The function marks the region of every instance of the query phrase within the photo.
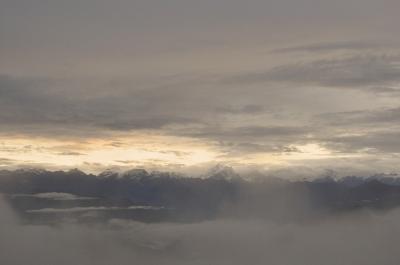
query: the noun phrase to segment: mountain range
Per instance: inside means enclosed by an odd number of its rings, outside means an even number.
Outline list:
[[[229,167],[219,165],[200,177],[191,177],[169,172],[149,172],[143,169],[135,169],[121,173],[106,171],[97,175],[85,173],[77,169],[66,171],[51,171],[32,169],[4,170],[0,171],[0,191],[24,220],[40,222],[49,222],[62,218],[70,218],[80,221],[101,221],[116,218],[129,219],[147,222],[188,222],[221,218],[246,218],[253,217],[279,221],[299,221],[312,218],[322,218],[328,215],[364,209],[377,210],[387,210],[400,206],[400,178],[395,174],[382,174],[365,177],[359,176],[350,176],[339,178],[327,176],[310,180],[288,180],[270,177],[241,176]]]

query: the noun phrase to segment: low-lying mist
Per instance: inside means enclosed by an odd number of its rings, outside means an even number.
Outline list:
[[[282,224],[261,219],[228,219],[222,218],[214,220],[187,224],[177,223],[160,223],[148,224],[128,220],[112,219],[105,223],[87,225],[66,220],[59,222],[56,226],[23,224],[4,199],[0,199],[0,264],[15,265],[27,264],[34,265],[54,264],[63,265],[78,264],[82,265],[137,264],[174,264],[229,265],[256,264],[285,265],[289,264],[310,265],[350,264],[355,265],[398,264],[400,259],[398,248],[400,241],[400,209],[379,213],[368,210],[360,210],[339,215],[333,215],[326,219],[313,222]]]

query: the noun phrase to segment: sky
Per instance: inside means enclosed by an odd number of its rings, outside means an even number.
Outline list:
[[[137,167],[174,170],[201,168],[214,163],[226,164],[236,168],[254,168],[258,170],[333,170],[345,173],[399,172],[400,144],[400,39],[398,33],[400,2],[395,0],[340,0],[332,1],[310,0],[205,0],[201,1],[183,0],[69,0],[0,0],[0,168],[41,167],[52,169],[78,168],[90,172]]]

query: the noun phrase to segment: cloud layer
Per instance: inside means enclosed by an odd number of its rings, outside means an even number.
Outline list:
[[[399,98],[400,40],[397,36],[399,2],[388,0],[382,2],[354,0],[321,3],[313,0],[285,1],[252,1],[245,3],[223,0],[201,2],[174,0],[168,4],[158,0],[130,2],[119,0],[112,4],[91,0],[56,3],[13,1],[6,0],[0,14],[2,22],[0,33],[4,40],[0,46],[0,124],[0,167],[39,166],[55,168],[80,167],[93,171],[128,165],[117,161],[131,161],[130,165],[158,166],[177,169],[202,163],[219,162],[243,166],[295,166],[302,161],[302,166],[314,163],[336,165],[338,160],[351,157],[352,167],[358,167],[358,161],[378,160],[392,170],[391,159],[400,153],[393,140],[400,131],[396,123]]]
[[[293,263],[306,265],[321,264],[341,264],[346,263],[357,264],[397,264],[399,237],[399,214],[397,210],[380,215],[366,211],[311,224],[301,224],[289,225],[250,220],[246,221],[221,220],[190,224],[147,224],[117,220],[113,220],[107,224],[90,226],[71,223],[60,223],[55,227],[39,225],[19,224],[18,219],[3,200],[0,200],[0,229],[2,236],[0,240],[0,261],[10,265],[28,263],[35,265],[52,263],[63,264],[78,263],[84,265],[117,263],[122,265],[135,263],[146,264],[162,263],[167,264],[242,264],[250,262],[254,264],[289,264]]]

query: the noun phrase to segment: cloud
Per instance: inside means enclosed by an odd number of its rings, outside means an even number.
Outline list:
[[[0,137],[6,141],[25,141],[32,145],[30,153],[23,148],[8,152],[0,147],[0,156],[27,164],[31,158],[38,164],[62,168],[87,164],[87,168],[104,168],[116,166],[113,161],[139,160],[143,164],[151,160],[153,164],[168,163],[183,164],[206,160],[222,159],[224,153],[243,155],[242,162],[247,163],[247,156],[264,152],[280,154],[286,151],[293,151],[296,145],[313,143],[324,136],[331,137],[348,125],[335,129],[332,123],[325,131],[311,121],[313,116],[325,112],[347,112],[366,108],[392,107],[399,95],[399,71],[398,0],[348,0],[324,1],[311,0],[187,1],[137,0],[133,1],[117,0],[111,2],[90,0],[50,1],[36,1],[4,0],[4,7],[0,11],[2,40],[0,46]],[[158,149],[184,142],[185,151],[194,149],[192,154],[150,152],[141,160],[142,152],[118,142],[120,136],[144,142],[147,149]],[[33,150],[37,146],[50,140],[79,142],[91,140],[83,147]],[[165,135],[166,145],[156,147],[150,135]],[[114,141],[113,149],[102,143],[105,139]],[[164,161],[158,160],[160,156],[167,157]],[[308,128],[303,131],[295,127]],[[2,160],[3,165],[11,162]]]
[[[282,53],[303,52],[315,53],[324,52],[329,52],[341,50],[354,50],[358,51],[363,50],[374,50],[389,46],[382,43],[370,41],[356,41],[344,41],[326,42],[316,43],[304,45],[295,46],[291,46],[283,48],[274,49],[272,52],[275,53]]]
[[[397,125],[400,120],[400,109],[396,107],[394,108],[389,108],[369,109],[346,112],[326,113],[318,115],[314,117],[314,123],[325,128],[323,133],[315,134],[315,140],[324,144],[332,150],[351,153],[358,152],[387,154],[400,153],[400,146],[396,143],[400,133],[400,129]]]
[[[378,93],[382,87],[385,93],[385,88],[396,87],[400,81],[400,69],[399,65],[400,59],[399,55],[384,55],[366,54],[364,55],[353,56],[336,59],[322,59],[309,62],[303,62],[278,66],[266,72],[252,73],[240,75],[232,78],[230,82],[248,83],[271,82],[283,82],[294,83],[298,86],[307,85],[315,85],[327,87],[343,87],[351,89],[361,89],[365,90],[369,88],[373,89]]]
[[[12,165],[17,162],[16,160],[5,158],[0,158],[0,166],[5,165]]]
[[[355,111],[347,112],[327,113],[318,115],[318,120],[331,125],[354,126],[358,127],[363,126],[374,126],[377,124],[386,125],[396,125],[399,120],[400,122],[400,108],[399,107],[395,108],[389,108],[370,110],[370,109]]]
[[[343,264],[366,265],[384,264],[397,265],[400,215],[398,210],[381,214],[365,211],[313,223],[299,224],[288,224],[264,222],[259,220],[244,220],[240,221],[224,220],[188,224],[170,223],[147,224],[118,220],[113,220],[105,224],[93,224],[89,225],[67,222],[61,222],[56,226],[20,224],[18,219],[4,201],[0,201],[0,231],[2,235],[0,239],[0,262],[7,265],[30,264],[34,265],[49,264],[58,264],[62,265],[73,264],[89,265],[94,263],[99,265],[118,264],[122,265],[136,263],[145,264],[196,264],[203,265],[207,264],[236,265],[249,263],[256,264],[269,263],[279,265],[285,264],[316,265],[322,264],[331,265]],[[47,242],[39,245],[38,242]]]
[[[168,125],[192,123],[197,122],[197,118],[169,111],[162,104],[162,93],[153,93],[154,91],[144,91],[139,89],[121,88],[110,91],[106,81],[99,81],[97,94],[88,94],[82,97],[82,87],[93,85],[86,80],[81,80],[81,84],[77,85],[75,80],[47,78],[25,78],[0,75],[0,122],[9,125],[7,131],[3,130],[3,134],[14,130],[30,134],[48,134],[53,136],[62,135],[87,135],[106,134],[107,130],[122,131],[151,129],[156,130]],[[164,102],[169,102],[166,107],[174,106],[177,102],[173,94],[163,98]],[[95,128],[102,130],[93,130]]]
[[[330,138],[321,138],[322,142],[326,144],[326,146],[334,150],[346,152],[351,153],[355,152],[378,153],[384,153],[388,154],[393,153],[400,153],[400,145],[397,140],[400,136],[400,131],[388,131],[368,132],[364,134],[359,135],[337,136],[333,136]]]
[[[65,151],[67,152],[62,152],[58,153],[58,155],[67,156],[78,156],[85,155],[84,153],[69,151]]]
[[[171,136],[188,137],[205,141],[217,141],[234,142],[234,146],[244,150],[244,144],[262,147],[253,149],[274,151],[289,145],[293,139],[297,140],[309,132],[309,128],[293,125],[280,121],[286,112],[274,110],[276,106],[270,95],[261,89],[257,89],[244,94],[244,88],[222,86],[215,89],[209,76],[203,80],[199,77],[166,77],[159,85],[156,81],[151,88],[132,87],[132,82],[120,84],[111,91],[104,80],[96,82],[96,93],[85,93],[84,97],[81,90],[94,85],[86,80],[79,84],[67,79],[43,79],[15,78],[3,75],[4,85],[2,99],[5,104],[0,105],[0,109],[5,117],[0,114],[0,121],[9,126],[2,128],[0,133],[7,134],[13,133],[44,136],[53,138],[64,137],[75,139],[84,139],[88,137],[116,139],[112,145],[116,148],[124,148],[123,143],[117,139],[116,134],[140,130],[148,130]],[[57,155],[75,156],[89,152],[67,148],[41,151],[43,153],[51,152]],[[174,151],[174,155],[183,156],[180,152]],[[250,120],[247,124],[240,124],[244,120]],[[117,159],[122,161],[132,159]],[[187,86],[194,86],[189,90]]]
[[[296,137],[307,134],[309,132],[309,128],[305,127],[295,126],[243,126],[239,127],[229,128],[211,127],[207,127],[203,130],[198,128],[192,131],[187,131],[183,133],[185,135],[203,138],[209,138],[222,140],[237,139],[241,139],[270,138],[281,138],[282,140],[288,137]]]
[[[261,113],[265,111],[265,107],[261,105],[249,104],[251,105],[247,105],[240,107],[228,107],[230,106],[223,107],[219,107],[214,111],[230,114],[241,114],[248,115],[257,114]]]
[[[134,205],[136,206],[122,207],[106,207],[102,206],[96,207],[83,207],[61,208],[47,208],[31,210],[27,210],[28,213],[76,213],[81,212],[102,211],[109,211],[130,210],[157,210],[164,209],[164,207],[148,206],[144,206]]]
[[[69,193],[57,192],[46,192],[46,193],[26,194],[14,194],[13,197],[28,197],[35,198],[52,200],[61,201],[65,201],[84,200],[96,200],[99,198],[92,197],[88,197],[78,196],[74,194]]]
[[[279,153],[288,151],[289,146],[292,146],[305,140],[308,134],[312,133],[316,128],[305,126],[256,126],[226,127],[210,127],[187,129],[182,132],[177,132],[177,134],[190,137],[207,139],[215,142],[214,145],[220,151],[226,155],[241,156],[239,155],[262,153]]]

